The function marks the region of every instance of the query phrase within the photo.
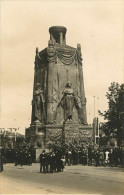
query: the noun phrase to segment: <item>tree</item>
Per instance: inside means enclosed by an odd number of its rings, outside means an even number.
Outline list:
[[[108,89],[108,93],[107,91],[106,96],[108,100],[108,110],[103,112],[99,111],[99,115],[103,116],[105,121],[106,122],[102,123],[101,128],[105,134],[105,135],[109,137],[112,134],[116,136],[117,137],[118,145],[120,145],[121,138],[122,134],[122,119],[121,115],[122,111],[121,110],[121,106],[122,102],[120,100],[120,95],[122,92],[124,84],[120,85],[117,83],[113,82]]]

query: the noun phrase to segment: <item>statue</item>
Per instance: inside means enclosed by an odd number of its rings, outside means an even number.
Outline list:
[[[35,112],[35,116],[39,121],[43,122],[44,116],[44,104],[43,91],[41,89],[41,85],[42,84],[38,83],[36,85],[36,90],[34,92],[34,102]]]
[[[71,84],[69,81],[66,85],[65,90],[63,92],[63,96],[61,100],[61,104],[64,109],[65,115],[65,120],[70,119],[68,120],[72,120],[72,113],[74,105],[74,92],[72,88],[71,89]]]
[[[58,105],[59,108],[60,104],[63,108],[64,110],[64,120],[72,120],[73,108],[75,106],[78,112],[78,114],[80,122],[81,123],[85,125],[88,124],[84,122],[84,120],[82,112],[83,112],[82,109],[83,108],[80,108],[74,93],[73,89],[71,88],[71,84],[69,81],[66,85],[66,86],[63,92],[63,95]],[[56,118],[56,113],[55,116],[54,118]]]

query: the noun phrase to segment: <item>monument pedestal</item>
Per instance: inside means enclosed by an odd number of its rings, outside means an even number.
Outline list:
[[[51,125],[46,125],[46,147],[49,147],[50,144],[53,144],[57,142],[61,143],[62,141],[62,135],[63,129],[62,125],[57,125],[49,124]]]
[[[64,125],[64,130],[65,144],[69,143],[73,143],[71,142],[76,141],[78,144],[79,140],[79,124],[78,123],[74,123],[71,121],[67,121]]]

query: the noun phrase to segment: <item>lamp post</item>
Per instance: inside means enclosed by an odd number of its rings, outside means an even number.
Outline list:
[[[3,170],[2,155],[2,133],[0,131],[0,172],[4,171]]]
[[[94,119],[95,117],[95,96],[93,96],[94,98]]]

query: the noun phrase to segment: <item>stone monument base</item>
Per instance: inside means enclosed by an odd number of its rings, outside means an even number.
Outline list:
[[[58,143],[62,146],[64,144],[70,144],[75,142],[73,141],[75,141],[80,144],[80,143],[83,144],[84,148],[86,146],[93,141],[93,131],[92,127],[88,125],[84,125],[70,121],[65,121],[67,122],[62,125],[52,124],[46,125],[42,125],[39,121],[35,121],[30,127],[26,129],[26,138],[25,136],[27,144],[29,141],[34,147],[36,151],[36,162],[40,161],[39,160],[39,156],[40,154],[44,149],[47,150],[49,149],[50,145],[57,143]]]

